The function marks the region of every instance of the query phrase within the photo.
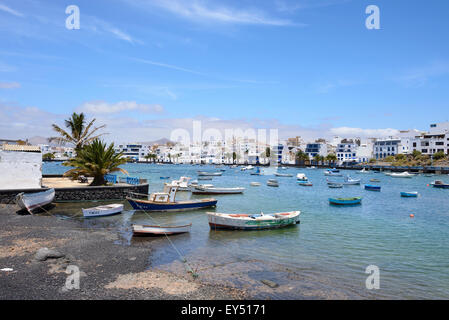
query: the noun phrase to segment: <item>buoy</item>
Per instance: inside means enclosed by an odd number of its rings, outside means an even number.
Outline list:
[[[428,187],[431,185],[427,184],[427,188]]]
[[[413,218],[414,218],[414,214],[410,214],[410,217]]]

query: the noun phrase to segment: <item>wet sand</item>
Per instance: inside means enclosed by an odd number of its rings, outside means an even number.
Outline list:
[[[184,274],[177,274],[152,268],[148,258],[152,253],[151,242],[140,241],[127,246],[122,245],[116,232],[105,229],[93,229],[81,228],[76,221],[60,219],[54,216],[36,215],[20,215],[16,213],[18,207],[13,205],[0,205],[0,269],[10,268],[14,271],[0,271],[0,299],[148,299],[178,299],[244,299],[249,297],[244,291],[226,286],[211,285],[191,276],[186,270]],[[68,276],[65,271],[69,265],[76,266],[80,269],[80,288],[68,290],[64,287]],[[35,252],[43,247],[56,250],[65,255],[61,258],[39,261],[35,260]]]

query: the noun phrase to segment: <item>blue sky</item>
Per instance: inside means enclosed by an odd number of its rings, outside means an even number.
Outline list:
[[[393,129],[427,129],[430,123],[448,120],[449,76],[449,44],[447,40],[449,1],[357,0],[184,1],[102,0],[90,1],[76,0],[64,1],[0,0],[0,116],[0,136],[6,138],[50,135],[50,123],[61,123],[72,111],[83,111],[107,124],[111,140],[151,140],[167,135],[171,129],[190,125],[191,119],[201,119],[208,125],[220,128],[231,126],[279,128],[282,136],[300,135],[307,137],[353,134],[364,136],[388,134]],[[380,8],[380,30],[368,30],[365,26],[365,8],[372,3]],[[65,7],[74,4],[80,8],[80,30],[67,30]]]

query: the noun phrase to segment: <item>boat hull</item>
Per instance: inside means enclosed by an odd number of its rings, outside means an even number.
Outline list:
[[[381,187],[380,186],[366,185],[364,186],[365,190],[372,191],[381,191]]]
[[[167,203],[157,203],[145,200],[133,199],[127,199],[130,204],[135,210],[150,211],[170,212],[179,211],[185,211],[206,208],[211,207],[215,207],[218,201],[214,199],[206,199],[199,201],[195,201]]]
[[[285,227],[299,223],[299,216],[300,212],[284,213],[289,215],[284,218],[275,218],[279,214],[264,216],[268,219],[258,220],[249,218],[250,215],[228,214],[210,213],[209,211],[207,214],[210,228],[214,230],[216,229],[239,230],[256,230],[275,229]],[[239,217],[234,217],[232,216],[241,216]]]
[[[94,207],[92,208],[82,209],[83,215],[86,218],[97,217],[101,217],[115,215],[120,213],[123,211],[124,205],[122,204],[118,204],[120,205],[109,205]]]
[[[136,225],[132,225],[133,235],[136,236],[148,236],[173,235],[175,234],[190,233],[192,223],[187,225],[179,226],[168,226]]]
[[[27,210],[31,215],[35,211],[48,205],[54,200],[55,195],[55,191],[53,188],[48,190],[41,192],[27,194],[25,193],[19,193],[16,197],[16,202],[18,206],[22,209]]]
[[[243,193],[245,189],[243,188],[228,189],[212,188],[207,188],[203,189],[197,188],[192,188],[192,194],[200,194],[211,195],[218,194],[216,195],[222,194],[220,195],[227,194],[241,194]]]
[[[418,197],[418,193],[416,192],[401,192],[401,197]]]
[[[343,205],[341,206],[348,205],[357,205],[361,204],[362,198],[345,199],[329,198],[329,203],[333,205]]]

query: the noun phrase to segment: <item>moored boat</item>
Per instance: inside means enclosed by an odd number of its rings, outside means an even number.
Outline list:
[[[131,197],[127,197],[128,201],[135,210],[168,212],[192,210],[210,207],[215,207],[217,203],[217,200],[212,198],[197,200],[188,200],[176,201],[175,199],[176,197],[177,187],[164,187],[164,191],[157,193],[153,193],[146,199],[139,199]]]
[[[275,176],[282,177],[294,177],[292,176],[294,175],[290,174],[276,173],[278,172],[274,173]]]
[[[329,176],[343,177],[342,176],[342,174],[338,172],[335,172],[328,170],[324,172],[324,175]]]
[[[177,191],[190,191],[189,182],[192,179],[189,177],[182,176],[179,180],[174,180],[170,183],[166,183],[164,184],[170,187],[175,186],[179,187]]]
[[[262,175],[262,172],[259,167],[258,168],[257,166],[255,171],[250,173],[250,175]]]
[[[329,203],[333,205],[356,205],[361,204],[362,198],[360,197],[355,197],[351,198],[329,198]]]
[[[190,191],[194,194],[240,194],[244,192],[245,188],[241,187],[233,187],[229,188],[221,187],[209,187],[202,185],[198,185],[200,186],[192,186]]]
[[[299,219],[300,211],[289,212],[266,214],[262,213],[258,214],[231,214],[223,213],[207,212],[208,219],[210,227],[212,230],[219,229],[246,230],[256,230],[280,228],[299,223]]]
[[[202,171],[198,171],[198,176],[220,176],[224,173],[220,171],[221,172],[210,172]]]
[[[417,192],[401,192],[400,195],[401,193],[401,197],[418,197],[419,193]]]
[[[253,186],[259,186],[262,184],[258,182],[251,182],[250,185]]]
[[[370,182],[380,182],[380,180],[378,179],[370,179]]]
[[[430,184],[434,187],[437,188],[449,189],[449,184],[447,184],[440,180],[437,180]]]
[[[172,235],[177,234],[186,233],[190,232],[192,224],[176,226],[169,226],[149,225],[145,225],[133,224],[132,227],[133,235],[136,236],[159,235]]]
[[[365,190],[372,191],[381,191],[381,186],[371,185],[368,184],[364,186]]]
[[[313,185],[312,183],[308,181],[303,181],[299,180],[297,181],[298,185],[303,186],[313,186]]]
[[[298,181],[308,181],[308,180],[307,176],[303,173],[298,173],[296,177]]]
[[[361,181],[361,179],[355,179],[351,178],[348,174],[345,178],[345,180],[343,184],[346,185],[360,185]]]
[[[274,187],[279,187],[279,184],[277,180],[273,179],[269,179],[267,182],[267,186]]]
[[[406,171],[405,172],[399,173],[392,173],[388,176],[395,178],[411,178],[415,176],[414,174],[411,174]]]
[[[83,216],[87,218],[90,217],[95,217],[108,216],[118,214],[122,212],[125,205],[121,204],[108,204],[110,205],[105,205],[88,208],[85,208],[87,209],[82,208]]]
[[[343,188],[343,184],[339,183],[328,183],[328,187],[331,188]]]
[[[25,193],[23,192],[18,194],[15,199],[16,204],[22,209],[26,209],[31,215],[35,211],[44,207],[50,204],[54,200],[55,194],[55,190],[52,188],[45,191],[32,193]]]

